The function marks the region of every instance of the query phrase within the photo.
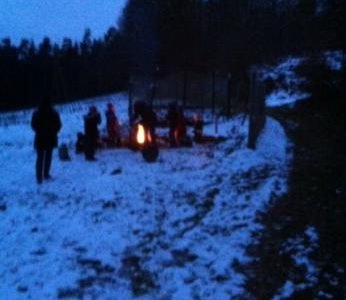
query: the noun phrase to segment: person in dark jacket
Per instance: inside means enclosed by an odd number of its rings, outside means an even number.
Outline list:
[[[177,126],[175,134],[176,135],[176,139],[178,146],[186,145],[187,142],[188,144],[189,139],[187,135],[186,119],[184,114],[184,110],[182,106],[179,106],[178,109],[178,117]]]
[[[98,126],[101,122],[101,116],[96,107],[95,106],[91,106],[87,115],[84,116],[84,121],[85,143],[85,159],[91,161],[96,160],[95,157],[95,152],[97,145],[97,144],[99,137],[99,133]]]
[[[121,145],[120,127],[118,119],[116,115],[114,105],[113,107],[112,103],[108,103],[107,106],[107,110],[105,111],[106,121],[106,125],[108,136],[108,142],[110,146],[116,146],[120,147]]]
[[[42,102],[38,109],[33,113],[31,122],[31,126],[35,134],[34,144],[36,151],[37,155],[36,164],[36,179],[38,184],[42,184],[42,179],[50,179],[50,169],[51,165],[53,148],[57,147],[58,141],[57,135],[60,130],[62,125],[61,122],[60,117],[56,110],[52,107],[49,100]]]
[[[168,123],[169,129],[169,138],[170,146],[173,147],[177,146],[176,133],[176,131],[178,126],[179,116],[178,107],[176,103],[174,102],[169,104],[168,109],[166,116],[166,119]]]
[[[193,117],[193,126],[194,138],[195,142],[199,143],[202,142],[203,130],[203,121],[201,116],[199,115],[201,114],[194,114]]]
[[[184,144],[186,142],[187,138],[186,120],[184,115],[184,111],[182,106],[179,106],[175,103],[171,103],[168,108],[166,118],[168,122],[169,128],[169,136],[170,146],[173,147],[180,146]]]

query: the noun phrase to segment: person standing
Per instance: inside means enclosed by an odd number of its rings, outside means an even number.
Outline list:
[[[108,136],[108,141],[110,146],[116,146],[120,147],[121,145],[120,127],[117,116],[116,117],[115,109],[112,103],[108,103],[107,106],[107,110],[105,111],[106,121],[106,125]]]
[[[203,122],[202,118],[200,114],[197,113],[193,115],[193,125],[194,139],[196,143],[198,143],[202,142],[203,130]]]
[[[58,133],[62,126],[59,114],[51,105],[50,101],[46,100],[41,103],[37,110],[35,110],[32,116],[31,123],[32,128],[35,133],[34,144],[36,151],[37,156],[36,161],[36,179],[38,184],[41,184],[43,179],[47,179],[51,178],[50,174],[50,170],[52,159],[53,148],[57,147],[58,141]]]
[[[92,161],[96,160],[95,157],[95,152],[97,145],[97,144],[99,137],[99,133],[98,126],[101,122],[101,116],[96,107],[95,106],[91,106],[87,115],[84,116],[84,120],[85,142],[85,156],[86,160]]]
[[[168,108],[168,110],[166,116],[166,120],[168,121],[169,131],[169,138],[170,146],[172,147],[176,147],[177,145],[177,141],[176,130],[177,132],[179,118],[178,107],[176,103],[171,103]]]
[[[184,110],[182,106],[179,106],[178,109],[178,116],[177,125],[175,133],[175,136],[178,147],[179,146],[186,144],[188,140],[187,133],[186,123],[186,119],[184,114]]]

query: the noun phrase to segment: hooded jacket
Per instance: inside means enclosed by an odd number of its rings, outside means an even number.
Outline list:
[[[42,104],[33,114],[31,122],[31,126],[35,133],[34,145],[36,149],[39,148],[52,148],[56,147],[58,143],[58,139],[57,135],[60,130],[62,126],[61,121],[59,115],[56,110],[55,110],[48,104]]]

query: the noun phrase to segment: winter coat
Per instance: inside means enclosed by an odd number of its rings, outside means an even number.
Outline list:
[[[167,120],[169,125],[169,128],[172,130],[176,129],[177,125],[178,127],[179,115],[178,110],[176,106],[171,105],[168,110],[166,117]]]
[[[106,121],[107,131],[110,137],[113,137],[117,135],[119,130],[119,123],[114,111],[114,109],[107,109],[105,113],[106,117]]]
[[[144,126],[153,130],[155,129],[157,121],[157,117],[155,112],[151,109],[147,103],[141,101],[137,101],[134,106],[134,110],[135,116],[134,114],[134,119],[141,118],[141,121]]]
[[[98,125],[101,123],[101,116],[98,112],[94,113],[89,112],[84,118],[84,128],[86,137],[90,139],[98,139],[99,135]]]
[[[47,105],[43,105],[33,113],[31,122],[31,126],[35,133],[34,145],[36,149],[43,148],[52,148],[56,147],[58,143],[58,139],[57,135],[60,130],[62,125],[59,114],[51,106]]]
[[[178,134],[179,137],[186,136],[187,132],[186,125],[186,120],[183,111],[179,111],[178,114],[178,116],[177,127],[176,127]]]

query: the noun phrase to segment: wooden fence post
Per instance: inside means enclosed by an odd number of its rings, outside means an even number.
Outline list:
[[[214,70],[212,73],[212,100],[211,98],[212,102],[212,108],[211,106],[212,114],[213,115],[215,115],[215,104],[216,92],[215,88],[216,90],[215,84],[216,86],[216,75]]]
[[[187,84],[188,78],[187,71],[188,70],[184,69],[183,74],[183,92],[182,96],[183,108],[187,107],[186,106],[187,96]]]

